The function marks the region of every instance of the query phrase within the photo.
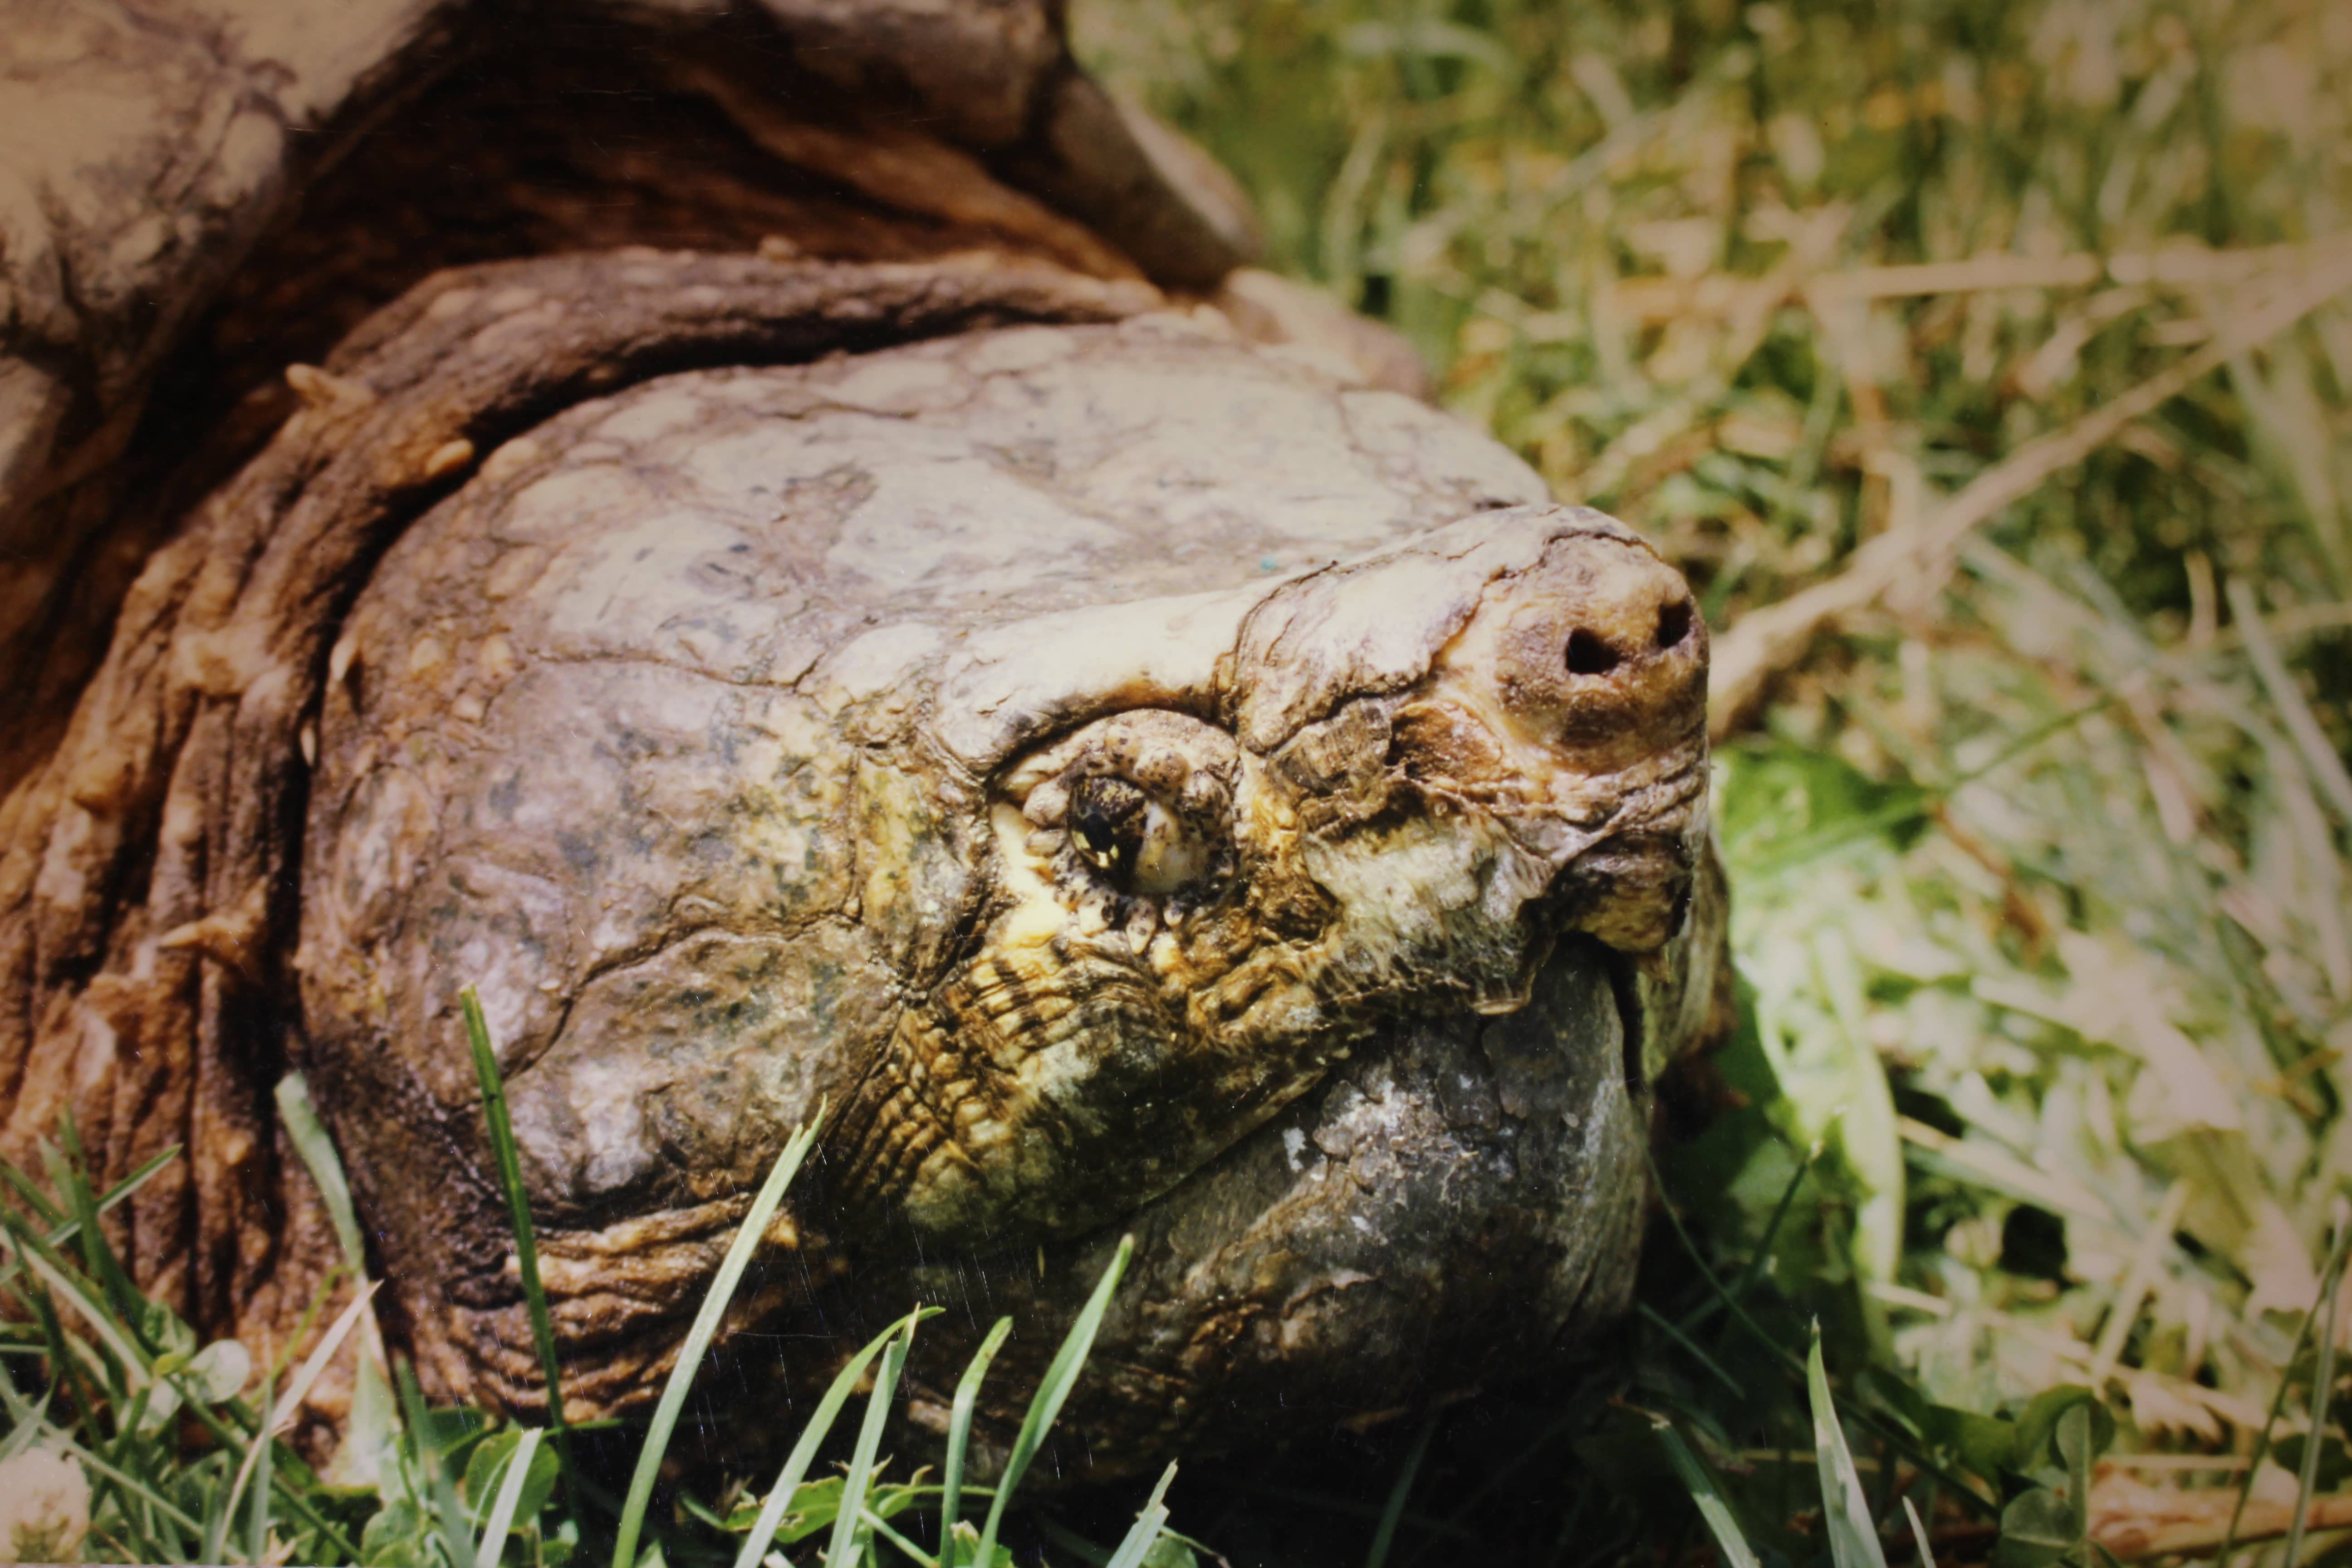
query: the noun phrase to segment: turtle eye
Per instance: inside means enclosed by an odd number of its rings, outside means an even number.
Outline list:
[[[1124,879],[1131,872],[1144,840],[1150,804],[1144,791],[1127,780],[1112,776],[1095,776],[1082,779],[1072,791],[1068,819],[1074,841],[1081,856],[1098,869]]]
[[[1019,834],[1017,851],[1027,868],[1045,877],[1072,910],[1108,894],[1124,919],[1140,918],[1139,900],[1181,912],[1198,908],[1234,886],[1238,869],[1232,810],[1239,755],[1229,734],[1184,714],[1145,708],[1100,719],[1008,767],[997,786],[998,831]]]

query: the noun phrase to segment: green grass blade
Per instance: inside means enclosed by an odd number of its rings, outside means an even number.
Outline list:
[[[226,1563],[226,1544],[235,1516],[261,1450],[272,1441],[266,1426],[247,1438],[244,1458],[226,1498],[207,1510],[202,1560],[206,1563]],[[266,1381],[261,1393],[267,1398],[272,1385]]]
[[[261,1495],[256,1502],[255,1527],[257,1544],[254,1555],[257,1562],[265,1540],[268,1521],[266,1499],[272,1489],[267,1457],[278,1434],[290,1426],[310,1389],[365,1312],[377,1287],[372,1281],[358,1292],[295,1373],[266,1418],[253,1434],[243,1462],[229,1492],[227,1504],[214,1527],[221,1530],[234,1515],[251,1478],[258,1468],[262,1476]],[[218,1561],[223,1540],[207,1539],[207,1558]]]
[[[257,1483],[253,1489],[247,1561],[257,1568],[268,1557],[271,1519],[269,1506],[275,1477],[274,1469],[277,1423],[257,1437],[253,1451],[258,1457],[255,1468]]]
[[[1391,1552],[1414,1483],[1435,1431],[1437,1421],[1433,1415],[1423,1422],[1383,1506],[1366,1559],[1366,1568],[1383,1568]]]
[[[49,1200],[31,1179],[11,1163],[0,1163],[0,1177],[15,1189],[21,1200],[43,1226],[53,1228],[67,1223],[68,1215]]]
[[[290,1070],[278,1080],[273,1094],[282,1125],[322,1198],[347,1264],[360,1276],[366,1272],[365,1250],[347,1179],[340,1159],[320,1117],[303,1074]]]
[[[1177,1465],[1172,1461],[1165,1469],[1133,1525],[1122,1539],[1107,1563],[1106,1568],[1138,1568],[1164,1530],[1169,1515],[1164,1499],[1177,1471]]]
[[[1135,1241],[1131,1235],[1122,1237],[1116,1255],[1064,1340],[1027,1411],[998,1485],[972,1561],[984,1566],[991,1563],[1004,1509],[1076,1383],[1118,1284],[1131,1258]]]
[[[488,1126],[517,1248],[519,1272],[547,1392],[550,1426],[560,1434],[565,1424],[557,1358],[551,1320],[540,1271],[533,1227],[495,1049],[476,989],[468,984],[459,994]]]
[[[2215,1561],[2215,1568],[2228,1568],[2237,1548],[2237,1533],[2242,1525],[2256,1472],[2272,1449],[2274,1431],[2282,1415],[2291,1382],[2288,1371],[2282,1372],[2263,1426],[2259,1429],[2250,1460],[2241,1478],[2238,1494]],[[2340,1226],[2334,1245],[2325,1261],[2319,1277],[2323,1285],[2331,1278],[2340,1279],[2347,1263],[2347,1246],[2352,1246],[2352,1226]],[[2312,1309],[2305,1314],[2296,1338],[2282,1367],[2291,1369],[2302,1354],[2318,1322],[2321,1306],[2315,1298]]]
[[[942,1564],[950,1562],[953,1531],[959,1520],[969,1440],[980,1388],[987,1371],[1013,1330],[1013,1319],[1008,1316],[998,1319],[961,1374],[953,1402],[945,1458],[941,1499],[939,1556]]]
[[[1801,1156],[1746,1264],[1731,1286],[1730,1296],[1733,1303],[1743,1303],[1771,1264],[1772,1250],[1806,1178],[1821,1159],[1824,1145],[1817,1139]]]
[[[737,1555],[735,1568],[757,1568],[817,1452],[867,1366],[914,1322],[940,1310],[925,1308],[897,1321],[873,1339],[838,1372],[785,1459],[777,1479]]]
[[[541,1429],[529,1428],[521,1432],[514,1452],[508,1460],[507,1468],[473,1559],[474,1568],[498,1568],[508,1537],[511,1533],[515,1512],[527,1483],[537,1447],[545,1434]]]
[[[409,1363],[403,1358],[396,1367],[396,1380],[408,1430],[425,1490],[430,1494],[440,1526],[439,1544],[449,1568],[464,1568],[471,1546],[469,1529],[442,1455],[431,1435],[432,1428],[423,1397]]]
[[[1636,1304],[1639,1315],[1662,1331],[1736,1398],[1745,1399],[1748,1393],[1736,1378],[1720,1365],[1709,1352],[1698,1344],[1676,1324],[1644,1302]]]
[[[1688,1492],[1721,1551],[1727,1568],[1759,1568],[1759,1561],[1727,1499],[1723,1495],[1714,1472],[1671,1421],[1657,1419],[1653,1427],[1676,1475]]]
[[[1936,1568],[1936,1562],[1926,1526],[1907,1492],[1903,1499],[1903,1506],[1913,1533],[1918,1554],[1920,1568]]]
[[[60,1114],[58,1125],[63,1157],[44,1142],[44,1152],[50,1156],[52,1184],[66,1203],[78,1235],[89,1275],[100,1286],[121,1319],[134,1331],[142,1301],[98,1223],[97,1195],[89,1184],[87,1162],[75,1120],[68,1108]]]
[[[1734,1296],[1712,1268],[1672,1202],[1661,1202],[1657,1206],[1704,1283],[1743,1331],[1800,1378],[1805,1375],[1805,1363],[1776,1340]],[[1867,1409],[1857,1409],[1852,1414],[1926,1475],[1987,1520],[1998,1520],[2000,1507],[1937,1462],[1935,1457],[1890,1423],[1874,1417]],[[1663,1194],[1666,1187],[1654,1153],[1644,1142],[1643,1149],[1655,1190]]]
[[[612,1558],[613,1568],[635,1568],[636,1547],[655,1479],[694,1377],[741,1277],[766,1230],[785,1191],[817,1137],[825,1110],[821,1104],[816,1117],[788,1142],[752,1204],[705,1297],[678,1356],[651,1422],[624,1505]]]
[[[861,1509],[860,1522],[866,1530],[887,1540],[896,1548],[923,1568],[938,1568],[938,1560],[893,1527],[888,1521],[870,1510]]]
[[[893,1397],[919,1315],[910,1315],[901,1331],[889,1341],[877,1376],[846,1476],[832,1537],[823,1559],[824,1568],[854,1568],[858,1531],[873,1476],[873,1463]]]
[[[2327,1415],[2335,1386],[2338,1318],[2344,1267],[2340,1245],[2330,1249],[2337,1254],[2336,1269],[2322,1277],[2320,1288],[2326,1302],[2324,1327],[2318,1341],[2317,1358],[2310,1398],[2312,1417],[2299,1468],[2297,1498],[2284,1561],[2290,1565],[2303,1562],[2302,1549],[2313,1498],[2317,1490],[2317,1471],[2325,1446],[2324,1436],[2329,1424]],[[2352,1227],[2339,1220],[2339,1231]]]
[[[0,1464],[36,1444],[47,1427],[47,1406],[54,1394],[54,1386],[44,1394],[42,1404],[37,1407],[17,1389],[13,1377],[0,1374],[0,1406],[5,1406],[10,1424],[8,1431],[0,1436]],[[39,1353],[31,1347],[26,1347],[33,1353]]]
[[[1835,1568],[1886,1568],[1883,1549],[1874,1526],[1867,1500],[1841,1428],[1827,1380],[1817,1322],[1807,1359],[1807,1378],[1827,1532]]]
[[[86,1447],[72,1443],[68,1438],[65,1449],[88,1469],[101,1476],[163,1517],[189,1536],[201,1540],[205,1532],[203,1523],[184,1512],[150,1485],[100,1458]]]
[[[125,1377],[142,1381],[152,1364],[143,1349],[135,1344],[98,1295],[20,1215],[0,1204],[0,1226],[26,1268],[35,1274],[55,1297],[62,1298],[89,1326],[100,1344],[121,1363]]]
[[[97,1206],[100,1214],[107,1212],[135,1193],[165,1166],[180,1156],[183,1148],[175,1143],[150,1158],[98,1200]],[[47,1239],[53,1247],[61,1247],[79,1234],[79,1221],[68,1220],[49,1234]],[[0,1268],[0,1288],[5,1288],[22,1270],[21,1262],[12,1261]]]
[[[282,1125],[320,1194],[353,1279],[367,1277],[365,1247],[342,1163],[320,1118],[303,1075],[294,1070],[281,1077],[273,1093]],[[365,1322],[344,1438],[332,1468],[341,1478],[364,1485],[377,1485],[399,1439],[396,1407],[383,1363],[381,1333],[371,1311]]]

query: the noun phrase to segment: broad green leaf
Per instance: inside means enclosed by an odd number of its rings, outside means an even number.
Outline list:
[[[362,1538],[362,1563],[364,1568],[391,1568],[396,1564],[426,1563],[432,1556],[434,1531],[425,1513],[412,1499],[404,1498],[384,1505],[368,1521]]]
[[[2329,1432],[2323,1439],[2321,1455],[2315,1471],[2315,1486],[2318,1491],[2333,1491],[2341,1487],[2347,1479],[2352,1479],[2352,1450],[2348,1450],[2343,1437]],[[2291,1473],[2299,1475],[2303,1467],[2307,1436],[2298,1433],[2274,1440],[2272,1451],[2279,1465]]]
[[[251,1375],[252,1355],[240,1342],[226,1338],[207,1345],[190,1361],[178,1382],[188,1395],[215,1405],[237,1396]]]
[[[469,1520],[478,1526],[488,1515],[498,1486],[523,1436],[523,1428],[509,1426],[492,1432],[474,1446],[467,1458],[459,1489]]]
[[[2093,1415],[2100,1406],[2077,1403],[2060,1415],[2052,1442],[2068,1478],[2068,1498],[2086,1524],[2092,1466],[2096,1454],[2093,1431]]]
[[[1996,1481],[2002,1472],[2021,1465],[2017,1426],[2010,1421],[1952,1406],[1931,1405],[1920,1424],[1924,1435],[1934,1444],[1958,1458],[1969,1470]]]
[[[140,1391],[133,1403],[134,1416],[130,1424],[132,1430],[140,1436],[151,1436],[161,1431],[179,1415],[184,1398],[179,1379],[163,1375]]]
[[[2081,1542],[2080,1517],[2073,1503],[2046,1488],[2035,1488],[2012,1500],[2002,1511],[2000,1538],[1992,1559],[1995,1568],[2044,1568],[2072,1551]]]
[[[2014,1468],[2021,1472],[2053,1459],[2063,1465],[2066,1459],[2053,1447],[2060,1422],[2068,1411],[2080,1407],[2085,1410],[2089,1425],[2086,1435],[2094,1458],[2113,1444],[2116,1427],[2113,1415],[2092,1390],[2080,1384],[2063,1384],[2044,1391],[2033,1398],[2016,1422]]]
[[[968,1521],[959,1521],[950,1534],[951,1551],[941,1557],[942,1568],[975,1568],[982,1562],[979,1554],[981,1539],[978,1530]],[[1014,1558],[1010,1548],[997,1544],[991,1549],[985,1568],[1014,1568]]]
[[[1200,1568],[1200,1559],[1192,1542],[1163,1530],[1141,1561],[1140,1568]]]

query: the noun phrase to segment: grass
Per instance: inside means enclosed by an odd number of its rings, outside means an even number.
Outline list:
[[[2329,1251],[2352,1160],[2352,14],[2338,6],[2168,0],[1560,5],[1532,0],[1093,0],[1073,11],[1090,63],[1218,154],[1256,195],[1274,264],[1393,324],[1438,372],[1444,401],[1522,452],[1562,498],[1601,504],[1645,530],[1691,574],[1716,634],[1719,831],[1732,869],[1744,1027],[1717,1062],[1728,1109],[1664,1158],[1675,1218],[1654,1241],[1618,1401],[1556,1394],[1517,1415],[1459,1412],[1426,1455],[1416,1498],[1479,1500],[1402,1519],[1393,1561],[1445,1561],[1468,1531],[1488,1562],[1738,1557],[1723,1521],[1758,1555],[1805,1563],[1831,1548],[1821,1489],[1784,1458],[1810,1448],[1809,1321],[1854,1441],[1872,1531],[1891,1556],[1912,1554],[1911,1508],[1941,1561],[2086,1553],[2074,1474],[2035,1411],[2089,1389],[2116,1431],[2083,1523],[2117,1551],[2344,1558],[2342,1528],[2290,1543],[2305,1500],[2350,1487]],[[2099,1500],[2173,1521],[2135,1546]],[[1395,1475],[1405,1437],[1371,1451]]]
[[[1235,1564],[1661,1562],[2042,1563],[2151,1557],[2342,1563],[2352,1556],[2352,1412],[2336,1352],[2352,1145],[2352,12],[2280,0],[1968,0],[1968,4],[1561,5],[1548,0],[1079,0],[1073,21],[1096,68],[1208,144],[1256,195],[1274,263],[1395,324],[1439,372],[1444,401],[1525,454],[1562,497],[1601,504],[1649,531],[1694,577],[1717,638],[1718,826],[1733,874],[1743,1026],[1716,1062],[1715,1113],[1661,1152],[1664,1207],[1633,1319],[1601,1345],[1598,1372],[1531,1368],[1525,1385],[1276,1463],[1188,1463],[1175,1512]],[[8,1329],[9,1476],[86,1487],[91,1554],[183,1561],[209,1540],[305,1560],[546,1563],[615,1555],[621,1518],[515,1427],[382,1394],[377,1482],[339,1489],[268,1442],[241,1364],[129,1294],[90,1215],[121,1195],[77,1188],[67,1151],[1,1211],[27,1321]],[[809,1474],[858,1379],[919,1331],[911,1318],[865,1351],[761,1499],[639,1519],[667,1560],[746,1554],[758,1533],[797,1561],[930,1561],[982,1544],[961,1510],[971,1401],[960,1393],[940,1470]],[[1169,1564],[1192,1547],[1089,1544],[1167,1522],[1166,1491],[1070,1505],[1038,1524],[1052,1561]]]
[[[771,1169],[716,1274],[638,1446],[627,1494],[618,1504],[557,1455],[568,1429],[553,1406],[551,1429],[504,1423],[475,1410],[428,1408],[406,1363],[385,1369],[373,1351],[372,1284],[359,1289],[315,1341],[290,1377],[275,1366],[262,1380],[261,1415],[241,1397],[254,1372],[251,1357],[233,1340],[203,1347],[166,1307],[136,1295],[98,1219],[176,1155],[161,1156],[110,1193],[91,1191],[69,1121],[48,1167],[49,1194],[12,1166],[0,1169],[22,1206],[0,1205],[9,1254],[0,1282],[26,1310],[0,1322],[0,1351],[16,1363],[0,1380],[10,1424],[0,1447],[0,1556],[5,1560],[417,1564],[429,1568],[550,1568],[599,1552],[618,1568],[728,1558],[740,1568],[777,1562],[776,1548],[829,1530],[823,1568],[911,1562],[924,1568],[1010,1568],[1013,1554],[999,1543],[1008,1503],[1076,1381],[1133,1248],[1124,1241],[1046,1370],[995,1487],[964,1485],[971,1398],[1012,1323],[999,1322],[964,1375],[945,1458],[950,1486],[889,1478],[878,1447],[907,1352],[919,1322],[940,1310],[917,1308],[844,1364],[802,1430],[772,1488],[722,1514],[688,1496],[666,1528],[652,1522],[650,1505],[678,1418],[740,1277],[819,1132],[816,1122],[796,1131]],[[402,1412],[372,1450],[381,1460],[370,1485],[340,1486],[315,1473],[285,1441],[313,1384],[348,1344],[357,1345],[362,1377],[397,1378]],[[1118,1543],[1095,1554],[1123,1568],[1187,1568],[1192,1547],[1167,1528],[1169,1469]],[[510,1192],[520,1181],[493,1048],[469,990],[463,998],[485,1091],[486,1127]],[[878,1356],[863,1420],[844,1474],[808,1480],[813,1463]],[[340,1230],[350,1225],[348,1189],[322,1141],[303,1150],[317,1163]],[[907,1512],[937,1514],[932,1548],[921,1547],[890,1521]],[[959,1518],[961,1500],[981,1491],[990,1501],[980,1530]],[[547,1321],[535,1269],[521,1275],[534,1323]],[[280,1092],[280,1104],[308,1105],[299,1079]],[[520,1252],[530,1230],[520,1205],[514,1215]],[[314,1313],[345,1277],[339,1271],[322,1286]],[[355,1426],[347,1441],[368,1449],[375,1436]],[[205,1431],[193,1437],[174,1415],[193,1415]],[[58,1249],[79,1243],[79,1263]]]

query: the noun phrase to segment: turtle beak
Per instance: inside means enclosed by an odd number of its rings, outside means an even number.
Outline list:
[[[1530,569],[1491,584],[1474,616],[1439,653],[1427,687],[1395,713],[1392,757],[1426,796],[1492,816],[1525,858],[1517,882],[1554,930],[1580,930],[1623,952],[1652,952],[1679,931],[1705,830],[1706,630],[1684,578],[1631,534],[1600,533],[1558,539]]]

